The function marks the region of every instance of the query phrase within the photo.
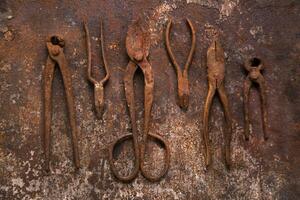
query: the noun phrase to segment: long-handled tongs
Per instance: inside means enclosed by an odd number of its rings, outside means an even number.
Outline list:
[[[106,73],[105,77],[100,81],[98,81],[93,77],[92,76],[92,69],[91,64],[92,66],[92,61],[91,44],[89,31],[88,26],[86,22],[84,22],[84,28],[86,35],[87,50],[88,58],[88,67],[87,69],[88,79],[94,86],[94,96],[95,106],[97,117],[100,119],[102,117],[104,110],[104,87],[105,83],[109,80],[110,76],[110,72],[105,56],[104,44],[103,29],[103,25],[101,20],[100,25],[100,29],[101,49],[102,57],[104,66]]]
[[[188,73],[189,67],[192,61],[195,50],[196,42],[196,37],[195,30],[192,23],[189,19],[186,19],[191,31],[192,38],[192,42],[190,51],[186,62],[183,71],[183,73],[172,51],[170,43],[170,31],[172,23],[171,19],[167,25],[166,34],[165,32],[166,44],[166,48],[172,63],[176,71],[178,82],[178,104],[181,108],[185,110],[188,108],[189,100],[189,88]]]

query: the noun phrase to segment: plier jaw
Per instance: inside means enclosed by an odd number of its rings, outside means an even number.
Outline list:
[[[96,83],[94,86],[94,97],[96,114],[98,119],[101,119],[103,115],[105,106],[104,101],[104,87],[102,83]]]
[[[189,101],[189,83],[187,78],[184,78],[180,76],[178,76],[178,102],[179,107],[185,111],[188,109]]]
[[[63,51],[62,49],[65,45],[64,39],[62,37],[55,35],[48,37],[46,43],[46,44],[48,51],[50,57],[54,60],[56,60],[55,57],[59,56],[62,52]]]

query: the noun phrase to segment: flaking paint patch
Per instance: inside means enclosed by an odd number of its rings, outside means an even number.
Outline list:
[[[161,38],[161,34],[163,31],[164,26],[165,24],[168,20],[168,16],[169,12],[170,12],[177,8],[176,4],[174,3],[170,4],[166,2],[163,3],[155,8],[150,17],[149,26],[149,30],[151,34],[151,41],[153,45],[155,45],[159,42]]]
[[[193,3],[198,4],[205,7],[216,9],[219,11],[219,20],[225,20],[229,17],[230,17],[234,9],[238,7],[239,3],[239,0],[224,0],[220,2],[212,0],[186,0],[187,4]]]
[[[233,11],[238,5],[239,4],[239,0],[224,0],[223,4],[221,5],[219,11],[220,9],[220,14],[221,14],[220,18],[225,17],[229,17]]]

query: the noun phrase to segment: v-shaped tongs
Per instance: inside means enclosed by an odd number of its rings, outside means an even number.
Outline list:
[[[259,58],[253,58],[246,61],[244,66],[245,68],[249,73],[245,80],[244,85],[244,101],[245,121],[245,139],[249,141],[249,129],[250,125],[249,120],[249,93],[251,86],[255,83],[259,85],[261,101],[262,119],[264,138],[266,140],[268,139],[267,130],[267,113],[266,106],[267,108],[266,101],[266,91],[265,80],[261,72],[264,68],[264,66],[262,62]]]
[[[208,49],[207,54],[207,61],[208,83],[208,91],[205,104],[203,120],[204,131],[203,134],[205,150],[205,162],[206,166],[209,166],[211,162],[211,155],[209,145],[208,126],[209,114],[213,98],[217,90],[224,109],[225,117],[227,125],[227,131],[225,134],[225,157],[226,165],[229,169],[230,165],[230,147],[232,127],[232,120],[229,107],[228,99],[226,93],[224,84],[225,72],[225,64],[224,51],[221,46],[220,42],[215,40]]]
[[[104,44],[103,33],[103,25],[101,20],[100,25],[100,29],[101,49],[102,57],[104,66],[106,73],[105,77],[100,81],[97,81],[92,75],[92,58],[91,47],[90,36],[88,26],[86,22],[84,22],[84,28],[86,35],[87,50],[88,58],[88,65],[87,69],[88,79],[94,86],[94,96],[95,106],[97,117],[100,119],[102,117],[104,110],[104,87],[105,83],[109,80],[110,76],[110,72],[105,56]]]
[[[175,69],[177,74],[178,84],[178,104],[181,108],[185,110],[188,108],[189,100],[189,89],[188,74],[188,70],[190,65],[192,61],[195,50],[196,42],[196,37],[194,28],[192,22],[188,19],[186,19],[187,22],[190,28],[192,37],[192,42],[190,51],[186,62],[183,71],[183,73],[171,49],[170,40],[170,31],[172,23],[171,19],[167,25],[166,34],[165,32],[166,44],[166,48],[172,63]]]

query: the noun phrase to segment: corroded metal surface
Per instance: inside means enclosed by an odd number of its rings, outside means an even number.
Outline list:
[[[299,199],[300,133],[300,54],[300,4],[298,0],[227,0],[213,1],[209,0],[163,1],[103,1],[55,0],[49,1],[19,0],[9,1],[2,0],[0,4],[0,138],[0,199],[171,199]],[[125,46],[125,39],[128,26],[137,15],[145,16],[149,22],[151,42],[149,61],[152,65],[155,82],[152,115],[152,122],[149,133],[158,133],[170,143],[171,158],[169,173],[159,182],[151,183],[140,175],[132,182],[127,184],[117,181],[112,174],[108,162],[108,146],[118,137],[132,132],[125,98],[123,80],[128,59]],[[48,51],[45,47],[45,37],[54,34],[61,34],[66,41],[64,52],[67,58],[72,77],[79,133],[78,138],[81,169],[78,173],[74,173],[70,135],[64,90],[61,76],[57,70],[53,84],[53,96],[52,139],[51,176],[46,176],[43,170],[44,158],[42,145],[43,121],[43,99],[42,75]],[[231,147],[231,156],[232,164],[229,172],[224,166],[223,128],[225,123],[220,102],[214,100],[209,123],[213,163],[208,171],[205,167],[201,124],[205,98],[207,93],[206,52],[216,32],[220,34],[225,54],[226,74],[225,86],[227,91],[233,118],[233,127]],[[85,34],[82,28],[82,19],[88,19],[92,35],[99,35],[99,17],[105,22],[104,30],[106,55],[111,71],[111,77],[105,88],[105,98],[106,110],[101,121],[94,115],[93,88],[86,79],[87,61]],[[244,136],[243,85],[246,74],[243,66],[245,58],[257,56],[263,60],[266,66],[263,74],[267,84],[268,133],[271,137],[264,142],[261,119],[259,94],[256,89],[250,92],[249,108],[251,112],[250,140],[246,142]],[[172,43],[177,45],[174,52],[179,62],[184,61],[190,48],[190,36],[188,28],[179,24],[187,17],[193,22],[197,36],[195,54],[189,70],[190,94],[188,111],[184,112],[176,105],[177,81],[164,45],[164,33],[168,20],[173,19]],[[118,167],[126,173],[133,167],[133,154],[130,141],[121,146],[118,157]],[[143,75],[138,71],[135,77],[136,88],[137,124],[139,128],[143,125]],[[147,158],[147,169],[159,170],[163,163],[163,150],[150,142],[147,148],[148,152],[159,152]],[[95,52],[99,52],[99,37],[91,37]],[[96,68],[93,75],[99,80],[105,73]],[[100,63],[99,56],[95,56],[95,63]]]

